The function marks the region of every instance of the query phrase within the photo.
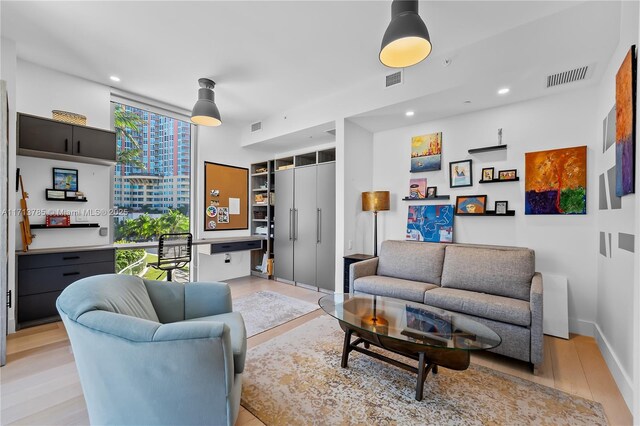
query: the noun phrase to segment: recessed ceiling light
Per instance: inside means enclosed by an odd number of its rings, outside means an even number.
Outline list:
[[[413,111],[408,111],[404,114],[408,117],[414,116],[415,112]]]
[[[502,88],[498,90],[498,94],[503,95],[504,95],[510,92],[510,89],[508,88]]]
[[[113,76],[110,76],[110,80],[114,81],[115,82],[119,82],[122,80],[119,77],[115,76],[111,75]]]

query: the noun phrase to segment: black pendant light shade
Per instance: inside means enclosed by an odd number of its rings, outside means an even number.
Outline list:
[[[428,30],[425,24],[418,14],[418,0],[393,0],[391,8],[392,10],[392,19],[383,37],[379,58],[382,63],[388,67],[397,68],[409,67],[418,63],[427,58],[431,52],[432,47]]]
[[[191,121],[196,124],[208,126],[218,126],[222,124],[220,114],[214,100],[215,96],[213,90],[215,86],[215,82],[206,78],[202,78],[198,80],[200,87],[198,91],[198,99],[192,111],[191,117]]]

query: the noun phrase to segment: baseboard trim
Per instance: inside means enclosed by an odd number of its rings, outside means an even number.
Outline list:
[[[609,369],[630,411],[633,412],[633,381],[624,370],[621,365],[618,358],[597,323],[593,323],[596,334],[595,339]]]
[[[595,324],[591,321],[584,320],[573,318],[569,318],[569,329],[570,333],[577,334],[590,337],[595,337]]]

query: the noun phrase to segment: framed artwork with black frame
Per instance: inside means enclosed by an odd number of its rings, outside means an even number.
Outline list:
[[[499,180],[516,180],[517,178],[517,169],[510,169],[508,170],[503,170],[499,171]]]
[[[455,215],[484,215],[486,212],[487,195],[467,195],[465,196],[459,196],[456,198],[456,202]]]
[[[437,195],[437,187],[433,186],[431,187],[427,187],[426,196],[426,198],[435,198]]]
[[[467,159],[469,160],[464,160],[452,162],[449,163],[450,188],[464,187],[468,187],[473,185],[472,171],[472,159]]]
[[[241,230],[249,228],[249,169],[241,167],[209,162],[204,162],[204,231]]]
[[[493,167],[489,167],[487,168],[483,168],[482,170],[481,181],[490,181],[494,180],[494,174],[495,168]]]
[[[53,189],[57,190],[78,191],[78,169],[55,168],[54,166],[53,171]]]
[[[496,201],[495,204],[495,214],[498,215],[506,215],[508,210],[508,201]]]

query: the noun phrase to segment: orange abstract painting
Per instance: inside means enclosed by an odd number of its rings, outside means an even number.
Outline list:
[[[635,169],[635,99],[636,71],[635,46],[632,46],[622,63],[616,75],[616,195],[620,197],[627,194],[634,193]]]
[[[587,146],[535,152],[525,154],[525,214],[586,214],[587,156]]]

